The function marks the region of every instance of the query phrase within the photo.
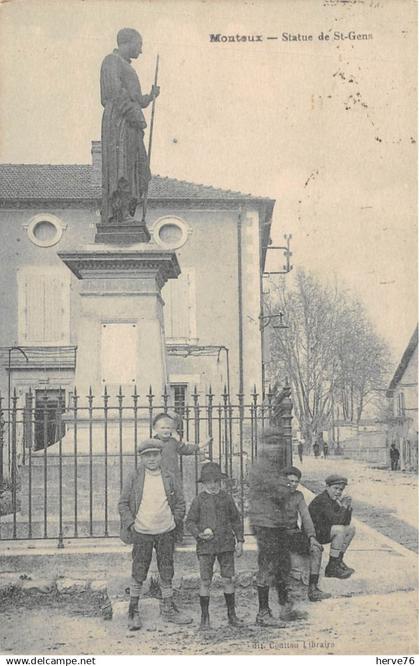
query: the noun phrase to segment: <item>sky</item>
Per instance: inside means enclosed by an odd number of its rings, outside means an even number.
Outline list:
[[[0,74],[2,103],[0,109],[0,161],[15,163],[90,163],[90,141],[100,138],[99,68],[103,57],[115,47],[116,32],[122,27],[134,27],[143,34],[143,54],[134,64],[146,93],[153,80],[156,55],[160,55],[159,83],[162,91],[157,102],[151,166],[153,173],[276,199],[272,233],[273,243],[281,242],[284,233],[291,233],[294,270],[300,267],[315,272],[320,279],[338,281],[364,303],[378,333],[387,341],[395,364],[403,353],[417,321],[416,157],[417,153],[416,3],[411,0],[211,0],[65,0],[14,0],[0,4]],[[211,43],[209,34],[262,36],[262,41]],[[333,39],[335,31],[345,37],[352,32],[372,38]],[[300,35],[300,40],[282,40],[282,33]],[[320,32],[331,37],[328,41],[319,39]]]

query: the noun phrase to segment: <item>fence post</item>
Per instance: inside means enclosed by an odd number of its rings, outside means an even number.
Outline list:
[[[153,431],[153,403],[154,393],[153,395],[151,384],[149,387],[149,392],[147,396],[149,404],[149,437],[152,437]]]
[[[11,465],[12,502],[13,518],[13,538],[16,539],[17,535],[17,458],[17,400],[18,400],[15,387],[13,394],[12,401],[12,419],[11,442],[12,450]]]
[[[214,395],[212,392],[212,388],[210,384],[208,395],[207,393],[208,403],[207,407],[208,411],[208,436],[211,440],[209,447],[209,459],[213,462],[213,399]]]
[[[282,392],[284,396],[281,405],[281,417],[282,435],[285,459],[285,466],[291,465],[293,460],[292,447],[292,421],[293,417],[292,413],[293,409],[293,404],[291,398],[291,388],[286,377],[286,382]]]
[[[200,441],[200,414],[199,395],[197,390],[197,386],[194,386],[193,397],[194,421],[194,442],[197,447]],[[195,462],[195,494],[198,495],[198,456],[197,451],[194,456]]]
[[[59,531],[57,549],[64,549],[63,528],[63,478],[62,441],[63,431],[61,427],[62,417],[65,407],[65,400],[60,389],[59,393],[57,411],[57,416],[60,420],[59,441],[59,512]],[[91,388],[89,392],[91,395]]]
[[[293,404],[291,398],[291,390],[287,378],[284,388],[279,391],[276,385],[273,392],[274,397],[271,411],[272,415],[271,422],[279,428],[280,440],[279,444],[282,452],[281,461],[281,469],[292,464],[292,414]]]

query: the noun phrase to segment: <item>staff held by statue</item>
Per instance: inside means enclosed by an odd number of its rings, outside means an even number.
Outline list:
[[[148,153],[148,166],[150,171],[152,147],[155,110],[156,97],[154,94],[153,96],[151,115],[149,136]],[[146,223],[146,218],[148,195],[148,186],[147,186],[143,196],[142,219],[142,223]],[[155,74],[153,90],[158,89],[158,81],[159,59],[159,55],[158,53],[156,60]]]

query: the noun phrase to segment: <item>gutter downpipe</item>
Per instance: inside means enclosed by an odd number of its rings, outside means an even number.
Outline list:
[[[239,394],[243,394],[244,390],[244,379],[243,356],[243,296],[242,273],[242,233],[243,211],[242,205],[239,209],[237,223],[237,249],[238,293],[238,343],[239,365]]]

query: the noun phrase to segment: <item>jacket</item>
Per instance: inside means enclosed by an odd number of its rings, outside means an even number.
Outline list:
[[[251,526],[257,526],[273,528],[281,528],[286,529],[288,522],[286,510],[286,500],[291,496],[291,491],[287,483],[287,478],[282,474],[274,460],[268,457],[262,453],[258,460],[251,469],[249,480],[249,518]]]
[[[124,543],[129,544],[133,543],[130,527],[134,524],[141,502],[143,494],[145,471],[144,465],[140,465],[137,469],[128,476],[124,484],[118,504],[121,524],[120,537]],[[184,519],[186,507],[182,489],[174,476],[165,470],[161,470],[162,478],[166,496],[176,524],[179,524]]]
[[[352,509],[341,506],[337,501],[330,498],[326,490],[314,498],[308,507],[316,532],[317,540],[321,543],[329,543],[331,540],[330,530],[333,525],[350,525],[352,514]]]
[[[204,491],[194,498],[188,513],[185,529],[197,539],[197,554],[214,554],[235,550],[235,540],[244,541],[243,531],[240,514],[231,495],[221,489],[218,494],[213,495]],[[212,528],[215,537],[208,541],[201,540],[198,535],[207,528]]]
[[[298,516],[300,516],[304,533],[309,537],[316,536],[316,532],[307,504],[301,491],[295,490],[285,502],[286,521],[287,521],[286,527],[288,531],[293,532],[299,531],[298,522]]]
[[[155,438],[160,440],[162,444],[162,468],[165,469],[176,477],[180,482],[181,478],[181,474],[179,464],[179,455],[192,455],[199,451],[199,446],[194,444],[187,443],[179,441],[172,437],[167,440],[161,440],[159,437],[155,436]]]

